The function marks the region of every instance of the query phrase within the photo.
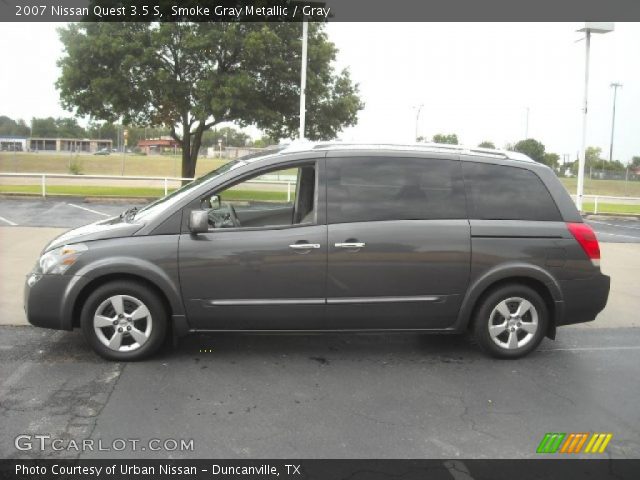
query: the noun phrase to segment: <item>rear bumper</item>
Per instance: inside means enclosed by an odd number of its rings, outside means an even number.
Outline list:
[[[570,280],[560,282],[561,288],[563,295],[564,304],[563,313],[557,320],[556,325],[566,325],[593,321],[596,317],[605,307],[608,299],[610,287],[610,277],[606,275],[600,274],[586,279]]]

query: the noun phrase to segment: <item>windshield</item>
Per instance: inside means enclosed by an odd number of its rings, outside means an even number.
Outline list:
[[[135,212],[135,220],[139,220],[146,217],[154,215],[174,204],[189,194],[193,190],[203,183],[209,180],[248,163],[243,159],[238,159],[229,162],[218,168],[194,180],[171,193],[152,202]]]

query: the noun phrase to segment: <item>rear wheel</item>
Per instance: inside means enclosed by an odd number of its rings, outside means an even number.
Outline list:
[[[483,300],[476,312],[473,327],[474,336],[482,350],[495,357],[502,358],[519,358],[526,355],[535,349],[545,336],[549,320],[549,314],[545,303],[541,296],[534,290],[524,285],[512,284],[500,287],[487,295]]]
[[[88,298],[83,307],[81,314],[81,327],[87,341],[98,354],[107,359],[120,361],[139,360],[152,354],[162,345],[167,329],[167,316],[162,302],[154,292],[143,285],[128,281],[118,281],[105,284],[97,288]]]

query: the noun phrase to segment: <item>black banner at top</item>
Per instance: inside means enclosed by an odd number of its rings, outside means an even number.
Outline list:
[[[165,22],[188,21],[204,22],[265,21],[299,21],[306,19],[313,21],[383,22],[426,21],[640,21],[640,1],[634,0],[359,0],[143,0],[0,0],[0,21],[11,22],[32,22],[36,21],[55,22],[92,21],[135,22],[160,21]]]

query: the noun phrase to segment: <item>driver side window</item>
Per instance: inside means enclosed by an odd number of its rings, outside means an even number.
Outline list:
[[[208,212],[210,229],[231,228],[251,228],[288,226],[298,224],[315,224],[316,171],[315,165],[306,165],[263,172],[203,198],[200,207]]]

